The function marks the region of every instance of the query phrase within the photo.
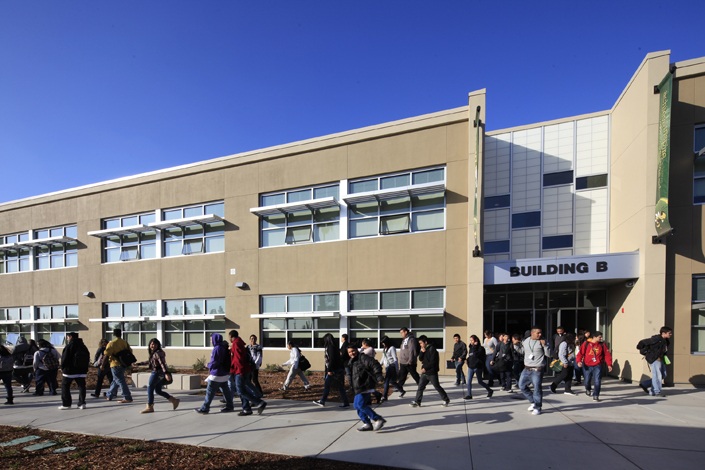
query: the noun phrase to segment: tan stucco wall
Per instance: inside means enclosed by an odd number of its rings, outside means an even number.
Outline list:
[[[640,378],[642,373],[649,372],[634,346],[641,338],[653,335],[665,322],[665,245],[652,245],[651,238],[655,233],[653,219],[656,189],[658,112],[659,96],[653,93],[654,85],[658,85],[669,69],[669,52],[648,54],[612,110],[611,118],[610,219],[610,252],[640,251],[639,278],[632,289],[620,292],[619,287],[610,297],[610,314],[612,318],[612,350],[616,366],[614,373],[625,379]]]

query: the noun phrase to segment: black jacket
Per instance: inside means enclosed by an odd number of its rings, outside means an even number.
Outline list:
[[[663,338],[660,334],[656,334],[644,342],[649,346],[647,354],[645,356],[646,361],[650,364],[657,360],[661,360],[668,350],[670,343],[669,339]]]
[[[373,358],[364,354],[359,353],[356,357],[350,359],[349,363],[352,373],[352,385],[355,393],[358,394],[375,388],[377,384],[384,380],[382,372],[382,368],[379,362]]]
[[[427,344],[425,351],[419,351],[419,360],[421,361],[421,365],[424,374],[429,375],[437,375],[439,371],[439,355],[436,349],[431,344]]]
[[[325,348],[324,358],[325,360],[325,372],[336,372],[340,371],[344,367],[342,358],[341,353],[335,345],[330,345]],[[346,352],[347,355],[347,349]]]
[[[63,350],[61,360],[61,366],[62,372],[66,375],[85,374],[88,372],[90,357],[90,353],[80,337],[70,341]]]
[[[468,355],[467,360],[468,368],[477,369],[483,370],[485,366],[486,353],[484,348],[480,343],[475,345],[468,345]]]
[[[454,344],[453,354],[451,358],[451,360],[455,361],[458,359],[464,359],[467,355],[467,348],[466,344],[462,341],[457,341],[459,342]]]

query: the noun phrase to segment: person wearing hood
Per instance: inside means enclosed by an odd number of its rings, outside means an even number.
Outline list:
[[[5,405],[13,405],[12,375],[14,359],[11,352],[2,344],[0,344],[0,378],[6,390],[7,398]]]
[[[57,377],[61,356],[51,343],[41,338],[38,342],[39,349],[34,355],[33,365],[35,377],[35,390],[34,395],[41,396],[44,394],[44,385],[47,384],[51,395],[56,395],[58,387]]]
[[[20,336],[13,351],[14,365],[13,375],[15,379],[23,388],[21,393],[28,393],[31,386],[34,354],[39,348],[34,344],[29,343],[24,336]]]
[[[71,383],[75,380],[79,390],[78,409],[86,409],[86,380],[90,359],[90,353],[77,332],[71,332],[66,335],[69,341],[63,350],[61,360],[62,378],[62,405],[58,410],[66,410],[70,409],[72,404],[71,388]]]
[[[211,336],[211,343],[213,347],[210,360],[208,364],[209,371],[209,375],[206,380],[207,382],[206,395],[203,403],[200,408],[196,408],[195,411],[200,414],[208,414],[217,390],[220,389],[227,405],[220,412],[233,412],[234,408],[232,395],[228,386],[230,368],[231,366],[231,356],[226,342],[223,341],[223,336],[215,332]]]
[[[236,330],[231,330],[229,333],[231,344],[231,356],[230,379],[229,384],[231,392],[236,392],[240,397],[242,405],[242,409],[238,415],[245,416],[252,414],[252,405],[256,406],[257,414],[262,414],[267,404],[255,390],[251,380],[253,371],[256,367],[248,350],[244,342]]]

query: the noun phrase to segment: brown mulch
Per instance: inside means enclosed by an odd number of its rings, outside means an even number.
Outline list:
[[[37,435],[43,439],[23,444],[0,448],[0,469],[88,469],[111,468],[146,469],[154,470],[169,469],[236,469],[240,468],[270,470],[330,470],[344,468],[352,470],[382,470],[386,467],[303,457],[297,457],[246,451],[231,450],[158,442],[47,431],[31,428],[0,426],[0,443],[31,435]],[[312,387],[306,392],[299,379],[295,379],[290,389],[285,392],[279,390],[286,377],[286,371],[272,372],[261,370],[258,378],[267,398],[276,398],[294,400],[314,400],[320,398],[323,385],[323,373],[313,372],[307,376]],[[33,452],[23,451],[24,447],[45,440],[55,441],[59,445]],[[91,368],[87,381],[89,393],[94,390],[96,378],[95,370]],[[52,453],[58,447],[76,447],[76,449],[62,454]],[[208,372],[198,372],[187,369],[178,369],[178,373],[197,373],[204,379]],[[328,401],[338,401],[337,390],[333,390]],[[134,371],[147,371],[137,367]]]

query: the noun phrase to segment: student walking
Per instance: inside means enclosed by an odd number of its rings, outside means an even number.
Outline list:
[[[495,375],[492,369],[491,364],[495,356],[498,343],[497,339],[494,337],[494,333],[487,329],[484,333],[484,337],[483,346],[485,349],[485,355],[486,355],[484,371],[486,375],[485,375],[484,379],[487,380],[490,387],[494,386],[494,381]]]
[[[220,412],[230,412],[234,411],[233,398],[228,383],[231,364],[231,357],[227,343],[223,341],[223,336],[215,332],[211,336],[211,343],[213,347],[210,360],[208,364],[209,371],[209,375],[206,379],[207,383],[205,399],[201,407],[194,409],[198,414],[208,414],[213,400],[218,389],[222,392],[226,405]]]
[[[34,353],[39,350],[33,340],[27,341],[24,336],[20,336],[17,340],[13,352],[14,363],[13,370],[13,377],[22,387],[21,393],[28,393],[30,389],[32,377]]]
[[[485,366],[485,349],[482,345],[479,338],[475,335],[471,335],[468,344],[468,350],[467,363],[468,367],[467,380],[467,392],[463,399],[468,400],[473,399],[472,390],[472,382],[473,376],[477,376],[477,383],[487,391],[487,398],[491,398],[493,394],[493,390],[483,381],[483,370]]]
[[[104,354],[108,360],[113,379],[109,388],[106,394],[106,399],[111,402],[117,395],[118,387],[121,391],[124,398],[117,402],[123,404],[128,404],[133,402],[130,390],[125,377],[126,368],[117,356],[124,351],[131,351],[130,345],[126,341],[122,339],[122,330],[116,327],[113,331],[114,339],[107,344]]]
[[[330,388],[334,383],[337,388],[342,403],[338,407],[347,408],[350,406],[344,384],[345,378],[345,371],[338,347],[332,334],[328,333],[323,337],[324,343],[324,361],[325,365],[324,374],[324,386],[322,395],[319,400],[314,400],[313,403],[321,407],[325,406],[326,401],[330,392]]]
[[[12,383],[12,376],[14,363],[14,359],[12,354],[4,345],[0,344],[0,380],[2,381],[6,391],[6,400],[5,405],[14,405]]]
[[[251,381],[252,372],[255,368],[251,355],[244,342],[239,336],[239,332],[235,330],[230,330],[229,335],[231,342],[231,355],[230,378],[229,385],[232,393],[234,390],[240,398],[241,402],[241,410],[238,415],[241,416],[253,415],[252,406],[256,406],[257,414],[262,414],[267,404],[261,397],[254,387]]]
[[[438,376],[439,368],[439,355],[435,347],[431,344],[426,336],[423,335],[418,338],[420,349],[419,358],[422,364],[419,384],[415,399],[410,405],[413,407],[417,407],[421,406],[424,391],[428,383],[431,383],[439,394],[443,402],[442,406],[447,407],[451,401],[439,382]]]
[[[35,380],[35,396],[43,396],[45,388],[46,383],[51,395],[56,395],[58,387],[57,376],[60,363],[61,357],[57,350],[53,346],[53,345],[45,340],[41,339],[38,343],[39,350],[34,353],[33,364]]]
[[[461,339],[460,335],[456,333],[453,336],[454,343],[453,354],[451,358],[456,370],[456,380],[455,385],[466,385],[466,380],[465,375],[463,371],[463,367],[467,353],[467,346]]]
[[[513,378],[516,383],[517,390],[520,377],[524,367],[524,350],[520,334],[512,334],[512,374]]]
[[[557,388],[561,382],[565,382],[564,393],[568,395],[575,395],[572,391],[572,380],[574,369],[576,356],[575,343],[575,335],[571,333],[567,333],[558,348],[558,357],[563,367],[551,384],[550,389],[552,393],[557,393]]]
[[[297,376],[301,379],[304,385],[304,390],[309,390],[310,386],[309,382],[300,367],[301,351],[292,340],[289,340],[287,344],[287,348],[290,352],[290,359],[281,366],[285,366],[289,365],[291,367],[281,390],[286,391],[289,387],[293,379]]]
[[[152,338],[149,343],[148,347],[149,351],[149,357],[148,361],[139,363],[136,365],[150,365],[151,373],[148,383],[147,393],[148,401],[145,409],[139,413],[154,413],[154,393],[166,399],[171,403],[174,411],[179,406],[180,400],[161,390],[166,382],[170,382],[172,378],[166,362],[166,355],[162,348],[160,341],[156,338]]]
[[[545,360],[549,355],[549,351],[545,340],[541,338],[542,334],[542,329],[534,325],[530,331],[530,336],[523,341],[524,353],[524,364],[525,366],[520,378],[519,387],[524,395],[531,404],[528,409],[534,415],[540,415],[542,411],[542,381],[544,373],[545,364]],[[533,385],[533,391],[529,387]]]
[[[640,351],[644,354],[645,359],[649,365],[651,372],[651,378],[642,380],[639,385],[645,393],[654,396],[666,396],[662,392],[662,382],[666,375],[666,365],[669,364],[666,354],[673,334],[673,329],[667,326],[663,326],[660,330],[659,334],[655,335],[648,339],[640,341],[637,348],[641,345]]]
[[[388,397],[389,389],[390,384],[394,386],[396,391],[400,393],[400,398],[402,398],[406,393],[403,388],[398,382],[397,379],[399,367],[396,349],[389,338],[386,336],[381,339],[381,344],[383,348],[383,352],[381,365],[384,366],[385,372],[383,391],[382,402],[387,401]]]
[[[512,346],[509,340],[509,335],[505,333],[501,333],[499,336],[499,340],[494,359],[490,361],[490,365],[498,378],[502,391],[511,392],[512,374]]]
[[[375,389],[376,385],[383,380],[382,371],[380,363],[374,359],[364,354],[360,354],[357,347],[351,344],[348,348],[349,362],[352,374],[352,383],[355,394],[354,401],[354,406],[363,425],[356,430],[361,431],[377,431],[381,429],[387,421],[384,418],[376,413],[371,407],[371,396]]]
[[[255,366],[252,371],[252,381],[258,392],[260,396],[264,396],[263,390],[260,383],[259,384],[258,375],[259,369],[261,368],[263,361],[263,351],[262,346],[257,343],[257,336],[253,334],[249,337],[250,344],[247,347]]]
[[[602,341],[603,337],[601,331],[596,331],[588,340],[583,343],[576,357],[577,367],[584,367],[585,394],[592,397],[594,401],[599,402],[599,398],[601,387],[602,368],[605,364],[610,373],[612,370],[612,357],[609,350]],[[594,380],[594,388],[591,387],[591,380]]]
[[[400,330],[402,341],[398,356],[399,368],[399,373],[398,382],[403,387],[409,374],[410,374],[418,386],[419,382],[419,375],[416,369],[418,360],[419,346],[418,342],[414,335],[408,328],[402,327]]]
[[[103,384],[103,380],[107,377],[109,387],[112,382],[113,376],[109,366],[109,362],[106,358],[104,354],[105,349],[108,344],[107,340],[103,338],[99,342],[99,346],[95,353],[93,365],[97,368],[96,386],[94,392],[89,395],[99,399]]]
[[[90,353],[77,332],[71,332],[66,335],[69,341],[63,350],[61,358],[62,380],[62,405],[57,409],[62,410],[67,410],[71,408],[72,403],[72,399],[70,387],[72,382],[75,381],[79,389],[78,404],[78,409],[86,409],[86,380],[90,359]]]

